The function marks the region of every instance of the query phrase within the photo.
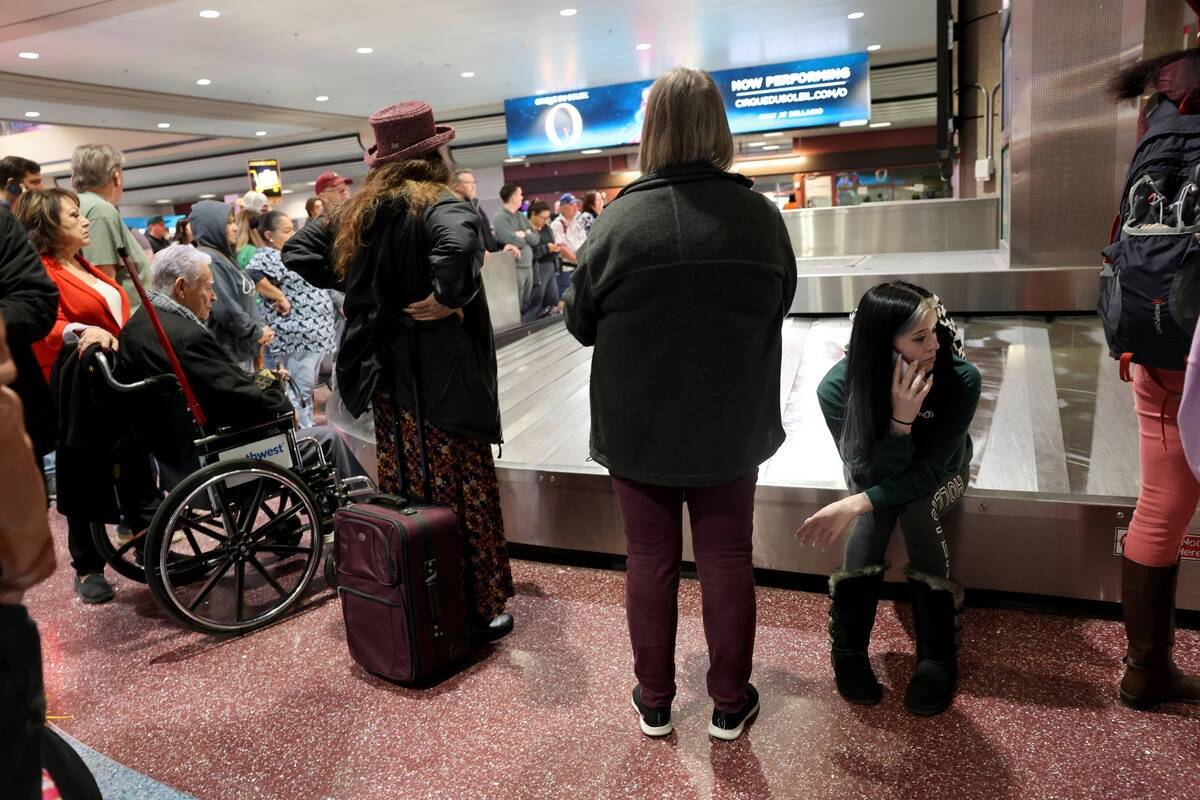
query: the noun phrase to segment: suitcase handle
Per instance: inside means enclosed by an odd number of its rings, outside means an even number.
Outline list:
[[[440,603],[438,593],[437,559],[430,559],[425,562],[425,583],[434,639],[439,639],[444,635],[440,624],[441,620]]]
[[[359,498],[358,502],[370,505],[378,505],[387,506],[402,510],[411,504],[407,498],[398,495],[382,494],[373,494]]]

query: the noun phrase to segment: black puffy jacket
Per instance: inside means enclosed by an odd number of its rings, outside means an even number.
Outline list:
[[[495,443],[501,441],[495,348],[491,320],[482,283],[483,240],[480,217],[472,206],[445,189],[435,203],[416,219],[402,203],[383,204],[364,236],[367,244],[351,263],[344,281],[334,272],[330,256],[335,224],[325,216],[309,223],[287,242],[281,254],[285,265],[316,287],[344,290],[346,324],[337,355],[338,388],[349,412],[359,415],[369,407],[372,395],[379,389],[392,389],[400,405],[412,410],[413,372],[419,372],[424,419],[444,430]],[[402,309],[432,293],[443,306],[463,309],[462,322],[455,314],[437,322],[413,322]]]

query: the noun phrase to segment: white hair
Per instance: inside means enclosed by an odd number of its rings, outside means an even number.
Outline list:
[[[109,144],[85,144],[76,147],[72,156],[72,184],[77,192],[84,192],[101,187],[109,183],[117,171],[123,169],[126,159],[121,151]]]
[[[151,288],[158,292],[170,295],[177,280],[182,277],[187,285],[192,285],[199,279],[201,266],[211,264],[211,256],[190,245],[174,244],[165,248],[155,255],[152,264]]]

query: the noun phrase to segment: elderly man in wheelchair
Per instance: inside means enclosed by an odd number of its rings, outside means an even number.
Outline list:
[[[107,526],[97,526],[97,544],[117,571],[137,579],[141,570],[154,598],[169,615],[190,628],[212,633],[241,633],[273,622],[298,603],[318,568],[334,512],[356,494],[374,489],[338,433],[322,426],[296,431],[293,408],[280,382],[287,374],[247,374],[204,326],[216,298],[207,254],[189,246],[177,245],[162,250],[154,259],[149,299],[155,314],[143,306],[131,317],[118,340],[113,371],[102,353],[94,363],[113,397],[123,404],[122,417],[132,421],[132,434],[157,465],[161,494],[136,485],[140,469],[126,470],[136,477],[116,480],[122,508],[130,522],[154,515],[145,530],[124,542]]]

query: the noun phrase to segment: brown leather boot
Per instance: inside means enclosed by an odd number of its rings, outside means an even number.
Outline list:
[[[1124,706],[1147,711],[1161,703],[1200,703],[1200,681],[1184,675],[1173,662],[1172,654],[1175,638],[1175,601],[1179,562],[1169,567],[1146,567],[1123,556],[1122,561],[1122,594],[1124,618],[1128,641],[1125,673],[1120,684],[1120,700]]]

